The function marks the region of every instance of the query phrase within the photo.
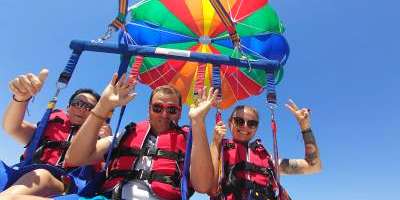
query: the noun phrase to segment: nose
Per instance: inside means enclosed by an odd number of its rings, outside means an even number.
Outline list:
[[[167,118],[169,117],[169,114],[167,113],[165,109],[161,112],[162,117]]]

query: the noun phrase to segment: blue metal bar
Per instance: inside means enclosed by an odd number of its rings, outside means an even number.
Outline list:
[[[249,61],[245,59],[239,59],[228,57],[230,56],[205,53],[191,52],[191,51],[161,48],[134,45],[126,46],[118,46],[118,44],[114,44],[94,43],[87,41],[73,40],[70,44],[70,48],[74,50],[83,51],[89,51],[109,53],[120,54],[124,54],[139,55],[147,57],[164,58],[180,60],[194,61],[198,62],[207,63],[211,63],[214,65],[227,65],[243,67],[250,68],[248,67],[254,68],[261,69],[269,71],[274,71],[280,68],[281,66],[279,62],[274,60],[262,59],[254,61]]]

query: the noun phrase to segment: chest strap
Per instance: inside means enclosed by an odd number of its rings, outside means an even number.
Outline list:
[[[175,174],[171,176],[158,173],[154,171],[136,170],[112,170],[107,178],[108,179],[118,178],[122,177],[125,181],[136,180],[146,180],[150,183],[153,181],[157,181],[165,183],[173,186],[174,187],[179,188],[180,184],[180,177],[177,171]]]
[[[230,183],[223,186],[222,188],[222,192],[224,196],[226,196],[232,193],[235,197],[235,199],[242,199],[243,191],[244,190],[248,191],[250,194],[246,193],[245,196],[250,195],[251,199],[264,200],[277,200],[277,197],[271,185],[265,186],[255,183],[257,182],[241,179],[234,179],[234,181],[230,182]]]
[[[121,147],[113,151],[111,156],[112,158],[113,159],[124,156],[133,156],[137,157],[144,156],[155,157],[159,157],[166,158],[171,160],[175,160],[179,162],[183,162],[184,158],[184,154],[182,153],[177,153],[172,151],[168,151],[156,148],[149,148],[137,149],[131,148]]]
[[[274,178],[273,171],[271,168],[267,168],[258,166],[254,164],[244,161],[243,161],[233,165],[231,165],[227,166],[226,172],[232,171],[236,172],[237,171],[248,171],[253,172],[267,176],[271,177],[269,178]]]
[[[33,156],[33,162],[36,163],[44,163],[39,159],[41,158],[43,154],[45,149],[57,149],[61,150],[66,151],[70,145],[70,142],[66,141],[59,141],[43,140],[41,143],[41,144],[35,152]]]

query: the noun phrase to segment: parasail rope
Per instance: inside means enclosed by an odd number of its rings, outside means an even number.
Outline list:
[[[174,32],[173,32],[166,30],[154,28],[147,26],[145,26],[142,24],[131,22],[127,24],[132,24],[136,26],[141,27],[152,30],[158,31],[163,33],[167,33],[169,34],[178,36],[183,37],[194,40],[196,40],[195,38],[190,36]]]
[[[128,0],[119,0],[119,5],[118,14],[116,18],[107,26],[107,29],[105,33],[97,39],[90,42],[95,43],[102,43],[107,40],[111,38],[113,33],[119,30],[119,29],[123,29],[125,24],[127,11]]]
[[[202,90],[203,90],[204,86],[205,75],[206,65],[205,63],[199,63],[199,66],[197,68],[197,74],[194,89],[194,95],[197,96],[199,91]]]
[[[240,38],[236,30],[235,24],[234,23],[227,12],[223,7],[223,6],[219,0],[210,0],[210,2],[214,8],[216,12],[219,16],[221,20],[225,26],[230,36],[232,42],[235,47],[236,48],[240,48]]]

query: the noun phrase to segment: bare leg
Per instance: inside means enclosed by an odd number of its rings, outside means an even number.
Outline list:
[[[43,197],[34,196],[30,195],[5,195],[1,194],[1,196],[0,194],[1,200],[51,200],[51,199]]]
[[[0,197],[3,197],[3,195],[35,195],[45,197],[55,195],[62,194],[64,190],[64,185],[61,181],[56,178],[48,171],[44,169],[36,169],[24,175],[20,178],[11,186],[6,190],[4,192],[0,193]]]

